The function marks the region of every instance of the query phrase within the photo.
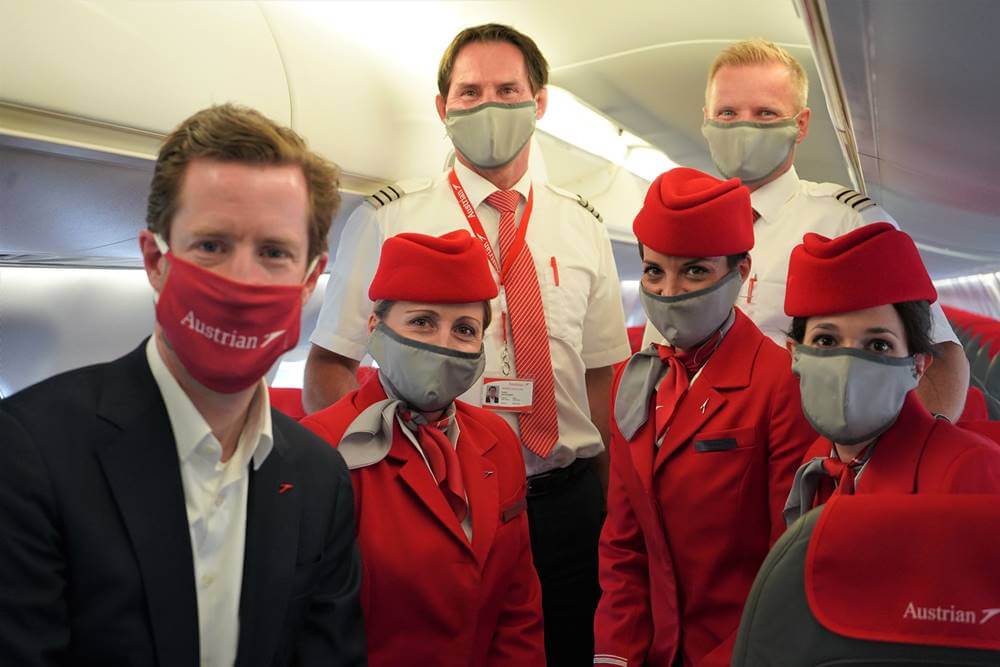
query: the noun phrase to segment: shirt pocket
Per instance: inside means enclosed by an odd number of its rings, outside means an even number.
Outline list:
[[[586,317],[589,300],[592,276],[585,268],[575,266],[550,255],[536,258],[535,262],[549,335],[568,343],[576,350],[582,349],[583,324]]]

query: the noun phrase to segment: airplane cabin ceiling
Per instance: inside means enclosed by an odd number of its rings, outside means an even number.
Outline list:
[[[920,244],[925,262],[935,279],[1000,270],[1000,132],[997,125],[999,54],[996,45],[1000,3],[990,0],[919,0],[826,0],[825,7],[868,190]]]
[[[358,40],[343,47],[358,54],[357,62],[336,62],[356,73],[345,79],[331,79],[333,67],[316,61],[306,68],[312,36],[283,51],[291,122],[350,171],[352,151],[369,154],[367,164],[383,166],[386,173],[356,172],[374,179],[391,180],[412,169],[409,159],[420,152],[435,170],[444,160],[447,144],[432,105],[436,59],[458,27],[494,20],[512,24],[535,38],[550,62],[552,83],[567,89],[629,131],[660,148],[677,163],[713,170],[700,130],[705,74],[712,58],[727,42],[758,35],[783,44],[803,61],[811,80],[809,105],[814,109],[810,135],[798,150],[796,164],[802,177],[850,184],[840,146],[836,141],[804,27],[791,0],[716,0],[693,3],[680,0],[632,0],[626,3],[549,1],[257,3],[277,43],[287,45],[307,18],[331,39]],[[927,264],[936,278],[1000,268],[998,212],[1000,159],[991,115],[998,55],[990,46],[1000,20],[1000,3],[891,0],[841,0],[825,3],[868,189],[924,247]],[[118,266],[136,262],[135,232],[141,226],[149,174],[148,162],[55,150],[14,141],[0,141],[0,264],[29,253],[93,265]],[[347,149],[322,133],[341,124],[353,128],[356,114],[370,114],[373,127],[350,135]],[[377,134],[376,128],[421,134],[411,147]],[[115,17],[119,4],[68,3]],[[365,85],[385,93],[377,105],[370,90],[360,97],[351,89]],[[361,199],[348,195],[338,224]],[[568,153],[551,164],[557,173],[574,157]],[[308,91],[318,86],[330,89],[322,97],[309,97]],[[215,91],[214,79],[199,79],[204,90]],[[154,3],[157,13],[170,12],[171,3]],[[176,120],[165,116],[158,124],[167,127]],[[372,79],[361,75],[365,66],[373,71]],[[135,16],[135,5],[125,4],[129,16]],[[269,79],[281,79],[269,65]],[[348,26],[327,23],[340,17]],[[376,68],[370,58],[386,60]]]

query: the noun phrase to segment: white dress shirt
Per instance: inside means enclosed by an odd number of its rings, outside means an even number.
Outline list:
[[[899,226],[878,204],[859,211],[835,198],[845,187],[831,183],[816,183],[799,179],[793,166],[785,174],[751,193],[751,205],[760,217],[754,224],[755,243],[750,253],[752,264],[750,277],[743,285],[737,304],[762,331],[779,345],[784,346],[792,318],[785,315],[784,306],[788,267],[791,252],[807,232],[814,232],[832,239],[866,224],[883,221]],[[936,343],[958,341],[939,304],[931,306],[932,324],[932,340]],[[647,322],[643,346],[651,342],[663,342],[662,336]]]
[[[162,361],[153,335],[146,346],[147,360],[166,407],[177,448],[191,540],[196,587],[201,665],[205,667],[229,666],[235,663],[239,633],[239,608],[243,574],[250,462],[258,470],[272,450],[273,442],[269,400],[266,385],[262,380],[250,405],[248,417],[239,438],[235,453],[225,464],[221,463],[222,447],[207,423]]]
[[[576,197],[547,184],[535,183],[533,210],[526,237],[536,268],[549,335],[559,426],[559,443],[545,460],[524,449],[528,475],[568,465],[577,457],[593,457],[603,450],[600,434],[591,422],[584,373],[586,369],[611,365],[628,357],[630,351],[625,332],[619,280],[608,235],[603,225],[576,201]],[[366,292],[375,272],[383,240],[403,232],[417,232],[434,235],[470,228],[451,190],[446,173],[432,180],[402,182],[397,187],[404,195],[378,208],[363,203],[352,215],[343,231],[312,342],[333,352],[359,360],[365,355],[368,337],[366,325],[372,306]],[[497,188],[459,162],[455,164],[456,173],[496,251],[499,231],[499,214],[484,201]],[[494,320],[484,337],[488,376],[501,376],[499,358],[504,343],[498,300],[493,300]],[[513,187],[523,195],[516,214],[519,222],[532,181],[528,173]],[[477,383],[460,400],[481,406],[481,383]],[[520,433],[515,415],[501,412],[516,433]],[[553,257],[557,265],[558,283],[552,265]]]

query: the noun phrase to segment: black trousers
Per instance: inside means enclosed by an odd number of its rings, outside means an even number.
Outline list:
[[[603,496],[599,480],[589,461],[579,460],[566,469],[529,478],[528,511],[533,559],[541,583],[547,667],[585,667],[593,664],[594,645],[593,622],[600,595],[598,577],[598,543],[603,517]]]

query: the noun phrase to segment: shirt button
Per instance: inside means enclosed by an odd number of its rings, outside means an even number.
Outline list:
[[[210,586],[214,581],[214,577],[210,575],[206,575],[201,578],[201,584],[202,588],[206,588]]]
[[[225,499],[224,494],[220,493],[216,498],[214,502],[215,507],[221,507],[223,504]]]

